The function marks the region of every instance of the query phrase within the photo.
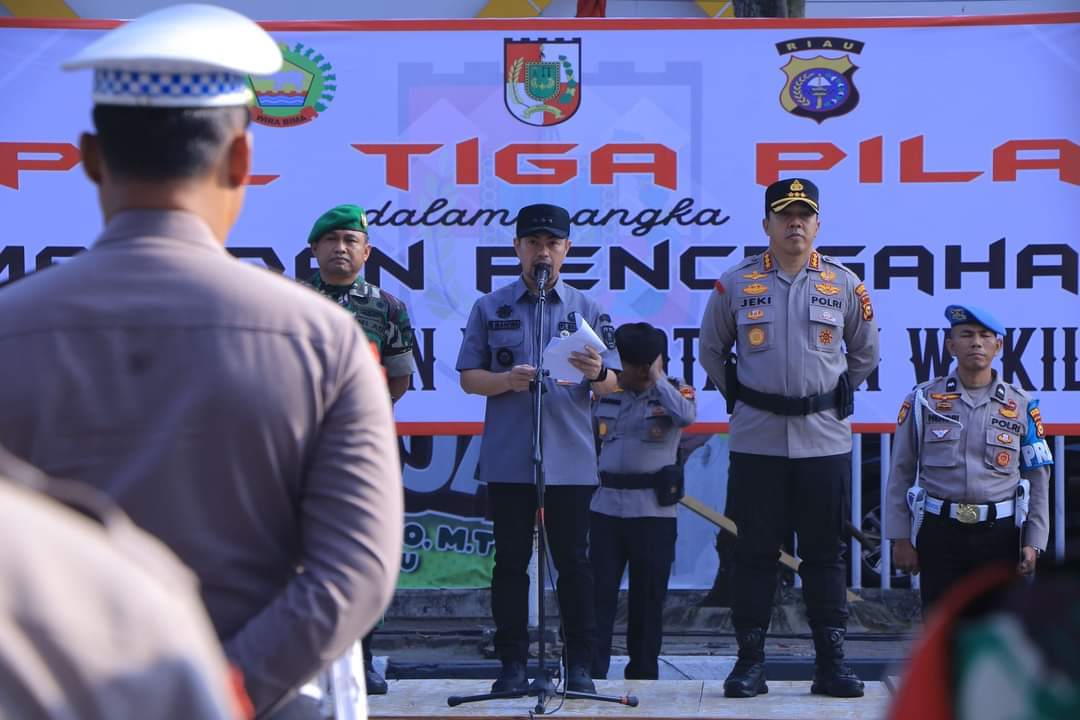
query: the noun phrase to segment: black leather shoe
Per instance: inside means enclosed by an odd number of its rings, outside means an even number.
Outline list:
[[[824,627],[813,630],[816,653],[815,672],[811,689],[811,693],[843,698],[863,697],[864,693],[864,684],[844,661],[843,643],[846,632],[844,628]]]
[[[516,661],[511,661],[507,662],[503,662],[500,674],[493,684],[492,689],[492,693],[505,692],[523,692],[529,690],[529,684],[524,664]]]
[[[736,631],[736,637],[739,647],[737,662],[725,681],[724,686],[725,697],[734,698],[749,698],[768,693],[768,689],[765,678],[764,652],[765,630],[761,628]]]
[[[596,688],[594,683],[585,667],[579,665],[577,666],[571,666],[568,670],[566,682],[566,690],[570,692],[577,692],[595,694]]]
[[[385,679],[373,668],[365,668],[365,681],[366,691],[368,695],[380,695],[387,694],[388,690],[388,685]]]

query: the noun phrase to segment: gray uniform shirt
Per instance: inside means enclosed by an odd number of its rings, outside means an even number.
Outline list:
[[[203,599],[228,657],[241,668],[257,711],[308,679],[374,625],[393,592],[399,566],[403,527],[403,495],[397,444],[385,379],[357,322],[333,303],[295,282],[231,258],[198,215],[175,211],[127,211],[114,216],[90,251],[0,290],[0,378],[0,444],[55,477],[84,481],[105,491],[141,527],[165,542],[199,577]]]
[[[512,283],[478,299],[471,310],[456,365],[457,370],[481,369],[504,373],[519,364],[534,364],[534,329],[536,300],[520,277]],[[542,419],[545,483],[551,485],[594,485],[598,483],[595,446],[591,421],[590,384],[586,378],[578,383],[566,384],[547,378]],[[531,458],[532,395],[529,391],[507,392],[487,398],[479,467],[480,482],[532,484],[534,480]],[[614,330],[609,316],[601,313],[597,304],[560,279],[546,295],[543,343],[544,348],[552,336],[577,331],[577,316],[583,317],[611,349],[614,345]],[[607,365],[613,354],[604,353]]]
[[[696,419],[696,405],[692,388],[673,380],[659,382],[644,392],[618,391],[599,398],[594,409],[597,431],[602,444],[599,460],[600,472],[630,474],[647,474],[676,463],[681,430]],[[620,489],[600,487],[593,496],[590,510],[615,517],[676,517],[678,505],[660,506],[654,489]]]
[[[152,718],[156,720],[235,720],[227,663],[199,597],[196,577],[159,541],[139,529],[101,495],[82,483],[57,483],[0,451],[0,717],[21,720]]]
[[[813,250],[805,267],[791,280],[783,276],[770,252],[748,258],[723,275],[706,306],[701,329],[700,362],[714,383],[725,392],[724,360],[734,344],[737,355],[740,384],[762,392],[801,397],[832,391],[843,372],[848,370],[853,388],[859,386],[879,362],[879,339],[869,295],[856,275],[837,261]],[[748,406],[738,401],[730,420],[730,451],[795,458],[829,456],[851,451],[851,419],[838,419],[835,409],[791,418]]]
[[[1022,389],[1000,380],[995,370],[992,390],[976,402],[954,373],[920,385],[931,408],[961,425],[947,421],[922,408],[922,437],[916,438],[914,392],[908,395],[901,408],[893,447],[887,497],[886,534],[889,539],[910,538],[910,516],[906,501],[906,491],[914,484],[917,454],[920,460],[919,484],[930,496],[955,502],[986,504],[1011,499],[1021,475],[1032,483],[1023,543],[1044,550],[1048,539],[1048,507],[1049,465],[1021,470],[1022,446],[1040,441],[1041,415],[1035,410],[1039,420],[1030,422],[1032,398]],[[1035,438],[1029,434],[1034,426]]]

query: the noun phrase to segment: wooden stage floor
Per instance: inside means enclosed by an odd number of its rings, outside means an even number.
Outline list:
[[[637,695],[640,704],[633,708],[614,703],[569,698],[556,716],[568,718],[639,718],[643,720],[682,720],[688,718],[711,720],[877,720],[885,716],[891,694],[881,682],[867,682],[865,697],[857,699],[837,699],[809,694],[809,681],[796,682],[770,681],[768,694],[749,699],[730,699],[723,697],[723,680],[681,680],[635,681],[611,680],[596,682],[598,693],[616,695]],[[368,697],[369,717],[397,720],[429,720],[436,717],[474,718],[528,718],[536,703],[535,697],[472,703],[450,708],[445,700],[452,695],[472,695],[488,692],[491,680],[391,680],[388,695]],[[548,714],[558,706],[560,698],[548,702]]]

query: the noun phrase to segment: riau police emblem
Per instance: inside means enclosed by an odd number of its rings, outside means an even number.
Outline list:
[[[853,73],[859,68],[852,62],[850,54],[843,54],[838,57],[819,55],[808,57],[792,55],[781,69],[785,73],[786,81],[779,98],[781,106],[793,115],[810,118],[820,124],[826,119],[846,114],[855,108],[859,101],[859,94],[853,80]],[[838,37],[806,37],[776,43],[776,49],[781,56],[801,51],[819,51],[860,54],[864,46],[863,42]]]
[[[580,105],[581,95],[580,64],[581,38],[547,40],[543,38],[535,40],[505,38],[504,43],[505,106],[513,116],[524,123],[535,126],[550,126],[564,122],[574,115]]]

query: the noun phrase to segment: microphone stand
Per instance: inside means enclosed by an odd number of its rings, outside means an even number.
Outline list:
[[[547,558],[547,541],[545,519],[545,488],[542,445],[542,420],[544,381],[547,371],[543,369],[543,351],[545,334],[543,330],[550,266],[538,265],[534,270],[538,288],[537,300],[534,313],[534,337],[533,346],[536,371],[530,385],[532,396],[532,457],[534,480],[537,493],[536,529],[537,533],[537,587],[539,612],[537,675],[526,690],[498,692],[469,696],[450,696],[447,702],[450,707],[471,702],[534,696],[538,699],[533,714],[545,714],[546,701],[561,694],[564,698],[591,699],[637,707],[638,703],[636,696],[614,696],[572,691],[556,692],[552,677],[546,666],[545,623],[545,574]]]

